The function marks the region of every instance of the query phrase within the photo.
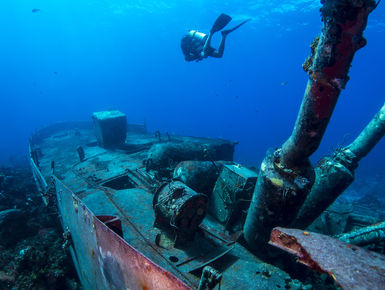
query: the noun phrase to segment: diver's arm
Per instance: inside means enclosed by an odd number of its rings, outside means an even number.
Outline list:
[[[211,40],[213,35],[214,34],[210,32],[208,35],[208,36],[203,47],[203,49],[201,53],[201,57],[204,58],[208,56],[210,51],[211,44]]]
[[[222,34],[222,39],[219,47],[218,50],[213,51],[210,55],[211,57],[220,58],[223,56],[225,46],[225,42],[227,34],[226,35]]]

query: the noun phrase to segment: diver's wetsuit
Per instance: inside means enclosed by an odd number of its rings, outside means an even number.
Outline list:
[[[211,46],[212,33],[206,34],[196,31],[191,30],[182,40],[182,49],[185,55],[185,60],[190,61],[194,60],[199,61],[210,56],[219,58],[223,56],[225,44],[226,35],[223,35],[218,51]],[[183,48],[186,47],[186,49]]]

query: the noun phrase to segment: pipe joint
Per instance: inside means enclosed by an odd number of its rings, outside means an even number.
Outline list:
[[[335,150],[333,153],[332,159],[340,163],[351,171],[355,170],[358,166],[358,161],[359,161],[357,157],[349,148],[350,147],[343,147],[345,148],[340,148]]]
[[[268,241],[271,229],[276,226],[287,226],[293,220],[311,188],[314,181],[314,174],[313,169],[309,161],[303,162],[300,166],[292,167],[288,167],[281,163],[281,150],[277,149],[274,153],[268,153],[261,165],[257,186],[256,186],[245,224],[244,231],[245,238],[251,248],[256,248],[260,245],[264,244]]]

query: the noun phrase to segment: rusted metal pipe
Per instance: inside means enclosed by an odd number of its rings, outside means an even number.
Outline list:
[[[345,233],[336,236],[334,237],[349,244],[353,244],[362,246],[374,243],[385,241],[385,222],[381,222],[379,223],[362,228],[346,233]]]
[[[385,134],[385,104],[354,141],[346,147],[337,149],[331,157],[327,156],[322,158],[315,169],[316,176],[314,184],[291,227],[305,229],[325,210],[338,198],[354,180],[354,171],[358,166],[358,162],[372,150]]]
[[[310,77],[292,135],[283,145],[281,149],[272,154],[268,154],[261,166],[258,181],[248,213],[244,228],[244,235],[246,240],[251,248],[256,248],[260,245],[264,245],[268,240],[271,229],[278,225],[282,226],[289,225],[294,218],[305,199],[314,181],[314,173],[308,158],[319,146],[341,91],[345,86],[348,80],[348,72],[355,52],[366,44],[362,34],[366,26],[369,13],[375,8],[376,4],[375,0],[364,0],[360,1],[350,0],[324,0],[321,10],[324,26],[320,37],[316,38],[312,45],[312,55],[304,62],[304,68]]]
[[[355,52],[367,43],[362,34],[366,26],[368,14],[374,9],[376,4],[374,0],[359,1],[349,0],[337,1],[325,0],[321,9],[324,26],[320,37],[316,37],[312,45],[312,54],[305,62],[303,66],[305,70],[310,76],[297,120],[292,134],[282,147],[282,163],[290,167],[297,164],[314,153],[319,146],[341,91],[345,86],[349,78],[348,73]]]

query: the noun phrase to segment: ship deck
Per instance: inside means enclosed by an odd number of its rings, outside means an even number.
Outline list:
[[[192,288],[198,288],[201,272],[204,266],[210,265],[222,273],[221,289],[267,289],[273,286],[277,288],[292,287],[295,283],[288,274],[277,268],[261,261],[236,241],[236,237],[226,234],[223,225],[207,214],[193,240],[178,247],[168,247],[160,246],[155,242],[160,230],[154,227],[155,216],[152,204],[155,180],[146,173],[143,160],[147,157],[148,149],[154,144],[160,141],[151,134],[128,132],[124,148],[111,150],[98,147],[92,128],[80,123],[69,126],[58,126],[41,133],[31,146],[39,151],[39,168],[48,184],[53,175],[85,204],[96,217],[110,216],[117,217],[121,222],[122,233],[119,234],[129,245],[158,265],[178,278]],[[172,136],[172,142],[226,142],[223,140],[175,136]],[[77,150],[81,146],[84,150],[84,160],[80,161]],[[79,272],[83,265],[76,265]],[[69,212],[61,212],[62,215],[72,214]],[[74,261],[79,263],[79,256]]]

